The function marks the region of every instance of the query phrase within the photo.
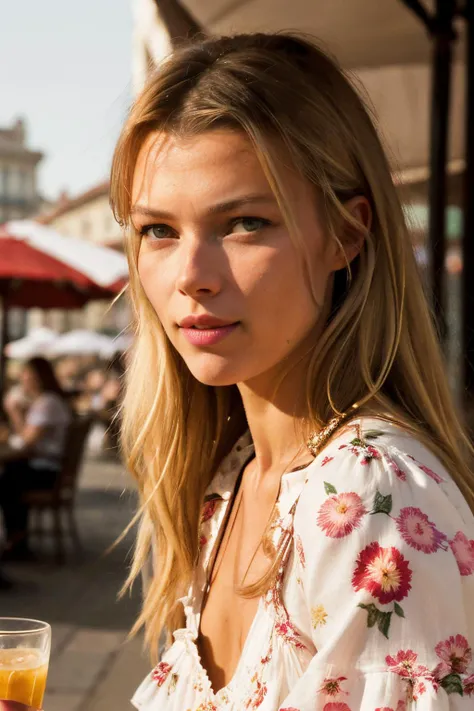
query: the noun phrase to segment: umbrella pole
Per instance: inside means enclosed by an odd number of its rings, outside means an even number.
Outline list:
[[[2,403],[4,390],[6,382],[6,356],[4,350],[9,340],[8,317],[7,299],[5,291],[0,297],[0,314],[1,318],[0,341],[0,414],[3,410]]]

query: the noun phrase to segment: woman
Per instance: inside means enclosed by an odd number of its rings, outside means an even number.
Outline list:
[[[401,208],[381,144],[364,103],[336,63],[308,41],[288,35],[255,35],[206,40],[176,51],[154,75],[132,109],[116,149],[112,172],[112,201],[116,216],[126,227],[136,334],[124,404],[123,443],[141,494],[141,521],[130,583],[145,565],[153,542],[154,572],[136,628],[145,623],[148,643],[155,658],[161,631],[168,631],[170,647],[133,697],[140,711],[277,711],[401,711],[415,706],[422,711],[471,709],[474,680],[471,645],[474,641],[474,502],[469,443],[454,409]]]
[[[29,553],[27,542],[27,523],[28,509],[23,500],[24,495],[28,490],[49,489],[53,488],[61,468],[67,431],[72,415],[51,364],[44,358],[36,357],[27,362],[21,374],[20,381],[22,397],[6,397],[4,406],[14,433],[10,439],[12,447],[24,453],[24,457],[14,459],[6,464],[0,476],[0,505],[3,515],[6,534],[6,543],[3,554],[4,559],[15,559],[28,557]]]

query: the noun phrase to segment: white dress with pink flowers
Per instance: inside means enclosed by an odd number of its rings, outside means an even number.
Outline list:
[[[442,465],[425,446],[396,426],[377,419],[361,418],[342,431],[306,469],[283,476],[278,504],[279,518],[272,533],[285,547],[284,561],[274,588],[262,598],[231,682],[215,694],[200,660],[196,644],[208,562],[241,468],[251,453],[251,444],[241,439],[224,463],[208,489],[202,520],[202,553],[189,594],[183,601],[187,626],[174,632],[174,642],[135,693],[132,703],[141,711],[387,711],[466,711],[474,709],[474,670],[472,648],[474,644],[474,518],[460,492]]]

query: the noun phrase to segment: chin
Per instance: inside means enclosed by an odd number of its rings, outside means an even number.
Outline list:
[[[235,361],[209,354],[203,354],[196,358],[185,359],[186,365],[194,377],[200,382],[208,386],[221,387],[234,385],[243,380],[241,369]]]

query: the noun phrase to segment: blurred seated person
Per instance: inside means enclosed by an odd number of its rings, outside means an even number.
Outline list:
[[[2,510],[6,534],[6,544],[3,555],[4,559],[12,559],[28,557],[27,528],[28,510],[23,501],[24,493],[30,490],[52,489],[61,469],[67,430],[72,418],[72,411],[67,403],[65,395],[57,379],[51,364],[44,358],[36,357],[26,363],[20,377],[20,388],[6,396],[4,406],[12,431],[9,441],[10,446],[19,451],[19,458],[6,463],[0,476],[0,506]]]
[[[110,362],[107,371],[107,378],[96,401],[96,412],[102,423],[107,427],[106,436],[107,441],[106,445],[108,449],[118,450],[119,446],[120,426],[120,421],[119,414],[123,389],[123,382],[125,371],[124,357],[122,353],[117,353]]]

